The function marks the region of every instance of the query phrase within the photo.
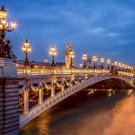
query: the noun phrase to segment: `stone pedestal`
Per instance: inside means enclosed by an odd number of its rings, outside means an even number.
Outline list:
[[[18,135],[20,134],[19,117],[19,87],[18,82],[22,80],[21,79],[15,78],[0,78],[0,135]]]
[[[13,59],[5,58],[0,58],[0,77],[17,77],[17,69],[16,65],[13,61]]]

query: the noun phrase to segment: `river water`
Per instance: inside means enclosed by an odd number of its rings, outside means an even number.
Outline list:
[[[135,135],[135,93],[132,89],[128,90],[116,90],[112,92],[109,91],[111,90],[100,90],[94,91],[94,92],[89,89],[84,89],[69,97],[40,115],[25,125],[21,128],[21,135]]]

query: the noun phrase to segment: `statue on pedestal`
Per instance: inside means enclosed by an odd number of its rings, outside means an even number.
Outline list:
[[[2,44],[2,40],[0,38],[0,57],[7,58],[11,58],[10,54],[11,50],[11,46],[9,45],[10,41],[8,40],[7,39],[7,44],[3,46]]]

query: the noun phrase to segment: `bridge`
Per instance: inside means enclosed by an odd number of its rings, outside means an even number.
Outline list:
[[[20,114],[20,127],[24,125],[37,116],[48,109],[66,98],[75,93],[87,87],[89,87],[95,84],[101,83],[104,81],[112,80],[115,82],[119,81],[119,80],[124,82],[126,85],[126,87],[122,87],[121,85],[121,88],[134,88],[133,79],[133,78],[132,74],[120,74],[117,76],[111,76],[107,73],[102,73],[104,74],[98,73],[100,74],[95,73],[97,74],[81,75],[72,75],[68,76],[62,75],[58,75],[58,77],[54,76],[52,79],[50,76],[51,80],[51,84],[49,85],[46,80],[47,79],[39,79],[37,78],[27,82],[25,80],[18,83],[23,87],[19,89],[19,93],[24,95],[23,101],[22,103],[22,98],[20,98],[21,100],[20,105],[24,104],[21,107],[22,114]],[[36,104],[30,108],[30,105],[29,107],[32,98],[30,99],[28,98],[32,97],[27,95],[31,95],[35,92],[35,93],[38,92],[38,95],[36,99],[34,95],[33,103],[35,98],[37,104]],[[46,90],[49,90],[50,92],[49,96],[46,98],[45,99],[44,95],[46,92]],[[112,89],[113,92],[115,89]],[[116,84],[115,83],[116,88],[117,88]],[[69,79],[70,77],[70,81]]]
[[[5,39],[6,31],[10,32],[14,31],[15,25],[14,20],[12,23],[12,29],[8,29],[8,25],[5,25],[6,21],[7,13],[3,6],[0,12],[0,19],[2,20],[0,24],[0,37],[1,35],[0,42],[0,134],[3,135],[7,134],[8,135],[16,135],[20,133],[20,127],[21,127],[51,107],[70,96],[79,91],[86,88],[92,93],[97,90],[106,89],[110,89],[110,93],[112,93],[117,89],[129,89],[134,88],[134,79],[133,68],[129,67],[129,65],[127,69],[127,65],[123,66],[119,65],[119,70],[117,64],[115,64],[115,68],[112,63],[111,71],[109,65],[111,60],[107,59],[108,68],[105,70],[103,64],[105,59],[101,58],[102,65],[100,70],[98,70],[95,63],[97,60],[95,54],[93,58],[94,65],[92,68],[88,68],[85,63],[87,58],[84,52],[83,58],[84,62],[83,69],[77,68],[74,65],[72,60],[74,59],[73,51],[69,42],[66,43],[67,47],[65,51],[65,66],[58,69],[55,65],[54,58],[56,55],[55,48],[52,46],[50,53],[52,57],[52,63],[50,68],[36,68],[32,67],[29,63],[28,57],[28,53],[30,53],[30,49],[29,44],[27,40],[24,44],[23,51],[26,55],[26,58],[23,67],[18,67],[14,60],[13,53],[11,53],[11,46],[9,45],[10,41]]]

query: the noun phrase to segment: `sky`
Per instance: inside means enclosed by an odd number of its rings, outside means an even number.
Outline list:
[[[110,58],[111,62],[117,61],[127,65],[135,67],[135,4],[135,0],[22,0],[0,0],[0,6],[4,6],[7,11],[7,22],[10,23],[13,19],[15,21],[17,26],[13,32],[8,32],[5,38],[11,41],[12,50],[16,55],[18,60],[25,60],[25,55],[22,50],[23,44],[27,39],[32,50],[28,57],[30,61],[43,62],[47,59],[51,64],[51,56],[49,56],[49,52],[52,45],[56,48],[57,55],[55,58],[55,62],[65,62],[65,58],[66,42],[71,41],[71,47],[74,52],[75,58],[74,56],[73,62],[76,67],[83,63],[82,57],[84,52],[89,56],[93,57],[93,55],[96,55],[98,59],[98,64],[100,64],[101,57],[104,57],[106,63],[107,59]]]

